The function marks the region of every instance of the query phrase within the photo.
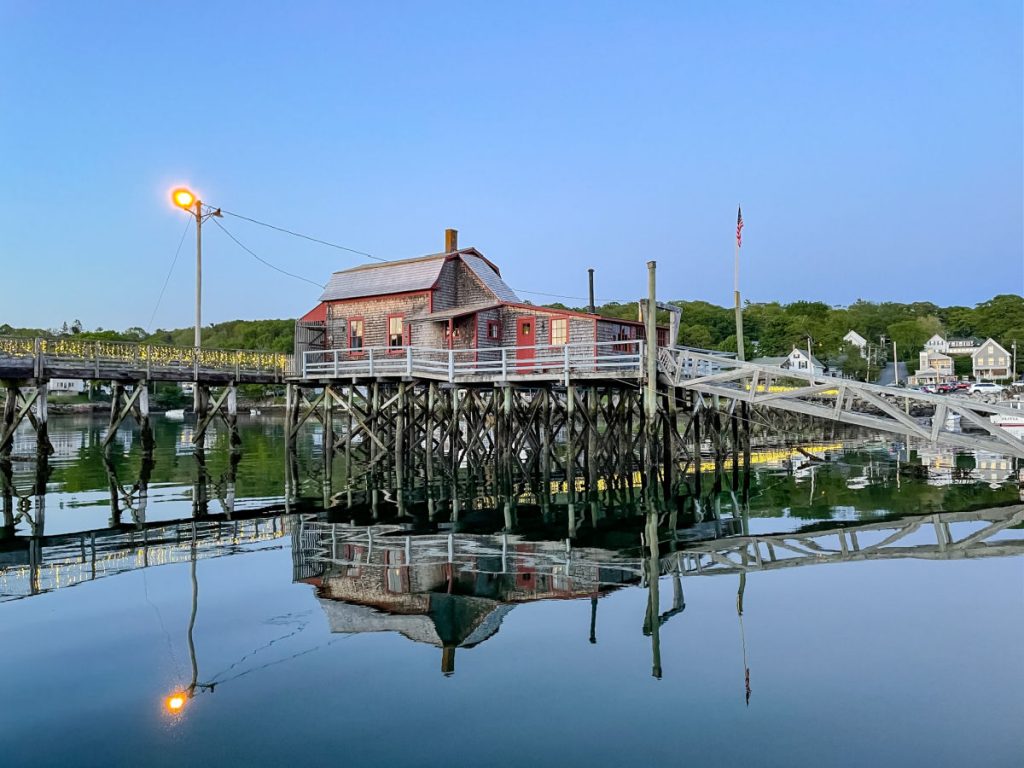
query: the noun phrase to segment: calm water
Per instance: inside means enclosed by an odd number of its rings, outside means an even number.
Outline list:
[[[624,492],[578,510],[576,535],[567,540],[568,516],[557,496],[549,509],[527,490],[502,499],[483,477],[434,494],[409,494],[400,517],[392,488],[358,474],[351,500],[336,487],[325,515],[318,433],[311,429],[301,438],[298,487],[286,494],[282,423],[269,417],[244,422],[242,460],[230,462],[224,434],[211,437],[202,463],[193,456],[189,425],[159,421],[154,464],[144,465],[138,435],[123,429],[105,462],[99,422],[60,416],[51,423],[56,453],[42,495],[33,462],[14,462],[6,511],[17,521],[0,539],[0,766],[275,765],[514,766],[697,764],[733,766],[1024,765],[1024,659],[1024,510],[1010,464],[996,456],[950,454],[868,440],[810,441],[803,453],[781,446],[757,453],[748,491],[706,476],[702,498],[682,500],[648,514]],[[31,453],[31,440],[21,436],[14,452]],[[451,521],[452,496],[459,502],[458,522]]]

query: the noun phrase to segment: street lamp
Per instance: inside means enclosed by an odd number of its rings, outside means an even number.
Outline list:
[[[207,206],[205,214],[203,204],[192,191],[183,187],[172,190],[171,197],[173,204],[194,216],[196,223],[196,275],[194,347],[198,350],[201,346],[201,301],[202,279],[202,240],[201,229],[203,220],[212,216],[221,217],[220,208],[214,209]]]

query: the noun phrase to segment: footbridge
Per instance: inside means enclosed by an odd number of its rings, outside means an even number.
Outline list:
[[[272,384],[284,381],[290,366],[289,355],[269,351],[220,349],[112,341],[84,340],[72,336],[59,338],[27,337],[0,337],[0,382],[5,394],[0,426],[0,461],[9,456],[14,432],[22,422],[29,421],[36,433],[39,453],[52,453],[47,433],[48,402],[50,382],[56,379],[80,379],[109,382],[112,396],[110,427],[103,441],[108,444],[119,426],[126,418],[133,418],[141,428],[145,441],[150,433],[148,386],[151,382],[191,382],[194,387],[198,426],[194,434],[195,445],[200,445],[207,426],[216,418],[223,418],[235,440],[236,386],[242,384]]]
[[[1024,442],[989,419],[996,414],[1021,418],[1022,412],[993,398],[935,394],[737,360],[733,354],[688,348],[664,347],[657,348],[658,396],[690,394],[690,409],[717,406],[731,416],[741,404],[744,411],[755,408],[789,412],[952,447],[989,451],[1024,459]],[[318,350],[305,352],[291,381],[299,390],[359,386],[361,393],[368,385],[406,385],[472,389],[511,387],[516,389],[543,388],[576,388],[580,393],[591,387],[642,388],[646,380],[648,351],[643,340],[458,350],[415,347]]]

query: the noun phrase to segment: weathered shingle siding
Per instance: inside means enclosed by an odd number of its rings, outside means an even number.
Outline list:
[[[328,311],[328,323],[331,333],[330,344],[332,348],[347,348],[349,344],[347,333],[347,319],[354,317],[362,317],[364,322],[364,338],[363,343],[365,347],[387,347],[388,337],[388,317],[393,314],[403,314],[406,318],[428,311],[429,301],[427,294],[413,294],[411,295],[388,296],[341,302],[331,302]],[[408,327],[411,331],[411,341],[406,338],[406,344],[420,345],[430,336],[423,324],[413,324]]]
[[[433,306],[433,311],[441,311],[457,307],[457,260],[450,260],[445,263],[440,273],[434,293]]]
[[[451,263],[455,266],[456,302],[453,306],[465,306],[482,303],[494,299],[496,295],[484,285],[462,260],[456,260]]]
[[[642,329],[639,327],[610,320],[598,320],[598,335],[597,340],[600,342],[606,342],[619,341],[624,337],[620,335],[624,332],[627,334],[626,338],[633,339],[638,339],[643,337]]]

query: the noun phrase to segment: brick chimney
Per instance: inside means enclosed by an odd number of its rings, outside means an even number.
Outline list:
[[[449,253],[458,250],[458,231],[455,229],[449,228],[445,230],[445,253]]]

